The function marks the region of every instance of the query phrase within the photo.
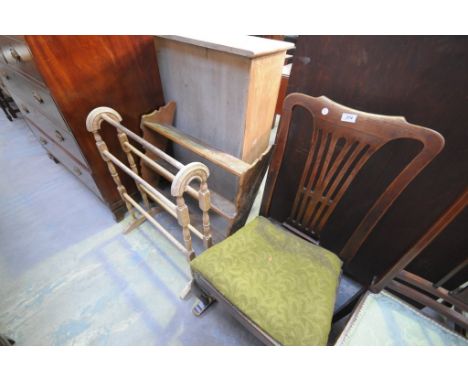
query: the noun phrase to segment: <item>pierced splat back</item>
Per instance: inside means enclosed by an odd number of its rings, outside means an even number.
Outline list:
[[[273,194],[287,144],[292,112],[295,107],[301,107],[308,111],[313,118],[310,147],[291,209],[284,224],[295,232],[312,239],[318,239],[322,230],[353,180],[371,156],[389,142],[398,139],[412,139],[422,143],[422,149],[391,182],[369,210],[346,243],[340,254],[341,258],[347,262],[354,256],[377,223],[395,200],[416,176],[444,147],[444,139],[440,134],[430,129],[408,123],[403,117],[385,116],[362,112],[340,105],[323,96],[316,98],[298,93],[294,93],[285,98],[281,121],[270,167],[261,210],[262,215],[268,216]]]

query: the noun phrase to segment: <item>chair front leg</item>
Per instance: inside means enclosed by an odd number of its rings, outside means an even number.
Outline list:
[[[202,315],[216,300],[203,290],[197,282],[196,276],[194,275],[191,287],[191,292],[195,295],[197,299],[192,309],[193,314],[198,317]]]

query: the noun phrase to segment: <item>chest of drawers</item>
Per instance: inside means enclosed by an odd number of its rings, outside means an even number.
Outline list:
[[[92,136],[85,129],[86,114],[96,106],[109,105],[120,111],[133,131],[139,133],[139,116],[164,104],[153,41],[151,36],[0,36],[0,84],[12,97],[22,113],[26,122],[50,157],[73,173],[88,189],[107,204],[118,221],[122,216],[124,208],[110,176],[106,170],[97,150]],[[124,176],[122,180],[130,192],[135,188],[134,183]],[[109,146],[119,147],[115,134],[109,134]]]
[[[0,69],[3,83],[15,101],[23,115],[26,122],[45,149],[54,160],[61,163],[76,176],[93,192],[102,200],[102,196],[91,175],[91,170],[66,122],[62,116],[39,72],[33,60],[32,55],[25,40],[18,36],[7,37],[1,36],[0,40],[3,61]]]

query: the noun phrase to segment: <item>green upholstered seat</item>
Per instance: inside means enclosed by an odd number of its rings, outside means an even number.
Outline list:
[[[416,309],[385,291],[378,294],[367,293],[362,302],[353,314],[335,345],[344,346],[355,345],[359,346],[412,345],[444,345],[468,346],[468,340],[447,329],[438,323],[422,314]]]
[[[231,236],[207,250],[191,262],[192,270],[199,273],[217,289],[221,294],[268,334],[283,345],[326,345],[329,334],[342,263],[335,254],[300,238],[262,217],[258,217]]]

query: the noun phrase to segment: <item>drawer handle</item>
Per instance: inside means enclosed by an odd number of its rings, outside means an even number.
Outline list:
[[[82,171],[77,167],[75,167],[77,166],[73,167],[73,172],[79,176],[82,175]]]
[[[58,159],[54,156],[52,154],[48,153],[47,156],[48,154],[49,159],[53,160],[56,164],[60,163]]]
[[[63,142],[65,139],[61,133],[57,130],[55,130],[55,136],[58,141]]]
[[[18,61],[16,62],[21,62],[22,60],[21,56],[14,48],[10,47],[10,53],[14,60]]]
[[[39,140],[42,145],[46,145],[48,144],[47,140],[42,137],[40,137]]]
[[[44,100],[43,99],[37,92],[33,91],[32,94],[34,98],[37,102],[42,104],[43,102],[44,104]]]
[[[23,108],[24,113],[29,114],[30,112],[30,111],[26,106],[22,105],[22,110]]]

